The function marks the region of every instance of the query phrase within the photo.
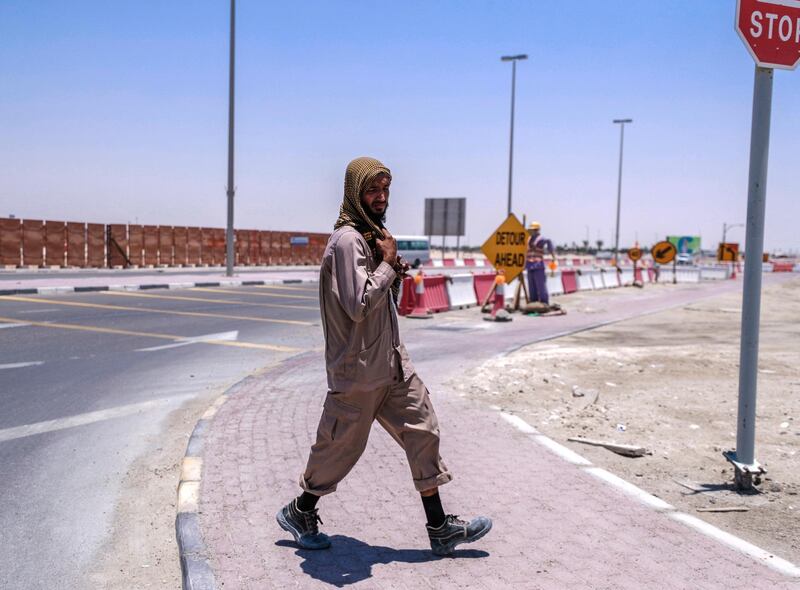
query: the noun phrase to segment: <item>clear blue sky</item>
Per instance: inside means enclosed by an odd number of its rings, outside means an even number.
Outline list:
[[[467,196],[467,243],[479,245],[506,215],[511,67],[498,58],[507,53],[528,53],[531,59],[518,65],[514,212],[542,221],[545,234],[556,242],[613,241],[619,133],[611,119],[630,116],[635,122],[626,129],[621,244],[649,243],[668,234],[701,234],[706,248],[719,240],[723,222],[744,223],[754,63],[734,31],[735,0],[609,0],[539,1],[271,2],[238,0],[236,226],[242,228],[329,231],[338,211],[344,167],[354,156],[371,155],[382,159],[395,174],[388,223],[394,233],[421,233],[425,197]],[[186,2],[3,0],[0,9],[0,216],[225,227],[228,0]],[[766,248],[799,249],[800,208],[800,72],[776,71],[766,230]],[[733,229],[729,238],[743,242],[744,230]]]

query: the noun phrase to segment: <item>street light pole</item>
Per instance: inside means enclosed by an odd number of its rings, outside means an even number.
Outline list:
[[[619,161],[617,202],[616,215],[615,243],[614,250],[614,258],[615,266],[619,269],[619,233],[620,219],[621,197],[621,185],[623,160],[624,130],[625,124],[632,123],[632,119],[616,119],[612,122],[620,125],[620,144]]]
[[[227,217],[226,240],[226,276],[233,276],[234,258],[234,196],[235,192],[234,183],[234,93],[235,71],[235,0],[231,0],[230,9],[230,44],[229,67],[229,101],[228,124],[228,164],[227,187]]]
[[[512,61],[512,80],[511,103],[510,137],[509,160],[508,198],[507,211],[507,215],[511,215],[512,205],[512,192],[513,170],[514,127],[515,105],[515,90],[516,62],[520,60],[527,60],[527,55],[522,54],[511,56],[502,56],[501,61]]]
[[[726,242],[726,238],[727,230],[729,230],[738,227],[744,227],[744,224],[728,224],[724,222],[723,225],[722,243],[725,244]]]

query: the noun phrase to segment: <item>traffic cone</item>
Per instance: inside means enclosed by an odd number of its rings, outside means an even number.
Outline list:
[[[504,274],[498,273],[495,278],[495,301],[491,312],[491,316],[483,318],[487,321],[496,321],[500,322],[511,321],[512,319],[510,315],[505,308],[505,286],[506,282]]]
[[[415,304],[414,309],[405,317],[417,319],[430,319],[432,312],[427,307],[425,301],[425,292],[423,275],[421,269],[414,278],[415,286]]]

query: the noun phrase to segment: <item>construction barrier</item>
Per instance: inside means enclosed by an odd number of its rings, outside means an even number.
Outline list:
[[[45,225],[45,264],[48,266],[55,266],[62,267],[66,265],[67,247],[67,242],[66,223],[55,221],[47,221]]]
[[[413,277],[409,276],[406,276],[401,283],[400,292],[399,291],[397,310],[400,315],[408,315],[413,310],[415,303],[415,285]]]
[[[792,272],[794,266],[792,262],[773,262],[773,272]]]
[[[762,272],[769,273],[774,272],[774,268],[773,263],[763,263],[762,266]]]
[[[100,268],[104,267],[106,263],[105,237],[105,225],[101,224],[86,224],[87,248],[87,267],[93,267]]]
[[[594,288],[591,271],[585,270],[577,270],[577,282],[578,290],[593,290]]]
[[[800,263],[794,266],[793,272],[800,272]]]
[[[450,308],[455,309],[460,309],[476,305],[477,303],[473,284],[474,280],[472,274],[456,274],[451,276],[448,286]]]
[[[555,296],[564,294],[564,289],[562,275],[562,271],[547,272],[546,285],[549,295]]]
[[[21,225],[21,221],[17,219],[0,219],[0,265],[20,266],[21,260],[21,246],[22,242]]]
[[[642,284],[644,283],[643,273],[643,269],[641,267],[637,267],[634,271],[634,278],[635,282]]]
[[[488,295],[494,285],[496,273],[490,273],[474,274],[474,288],[477,304],[481,305]]]
[[[25,266],[42,266],[44,261],[44,222],[41,220],[26,220],[22,221],[22,251],[23,257],[22,264]]]
[[[600,270],[601,281],[603,285],[603,288],[614,288],[619,286],[616,270],[612,268],[608,269],[604,268]]]
[[[584,272],[589,275],[591,280],[593,289],[597,290],[606,289],[603,279],[603,271],[599,269],[585,270]]]
[[[446,277],[442,275],[428,276],[424,274],[424,285],[427,308],[434,312],[448,311],[450,306],[448,298],[446,283]]]
[[[680,268],[680,267],[676,269],[676,277],[678,282],[683,283],[696,283],[700,281],[701,273],[700,269],[690,268]]]
[[[562,270],[562,279],[563,289],[565,294],[569,294],[577,291],[578,289],[576,274],[576,270]]]
[[[618,273],[619,277],[619,281],[621,286],[628,286],[632,285],[635,279],[633,268],[623,268],[621,273]]]
[[[724,280],[730,278],[730,267],[728,266],[717,265],[712,267],[700,267],[701,280]]]

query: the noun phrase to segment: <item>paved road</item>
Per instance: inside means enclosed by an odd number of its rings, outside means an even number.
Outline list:
[[[107,541],[122,476],[131,462],[147,452],[147,440],[161,434],[166,415],[191,399],[211,399],[242,378],[269,363],[321,345],[316,287],[285,286],[226,289],[163,290],[144,293],[86,293],[52,297],[30,296],[0,298],[0,588],[29,589],[50,588],[75,589],[91,587],[83,577],[95,552]],[[205,342],[185,340],[205,336]]]

